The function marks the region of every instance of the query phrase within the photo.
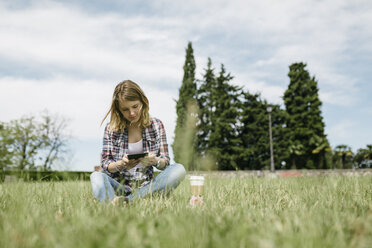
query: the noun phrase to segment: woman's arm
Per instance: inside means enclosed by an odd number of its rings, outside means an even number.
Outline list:
[[[148,136],[152,138],[156,143],[150,146],[150,151],[147,157],[143,158],[140,162],[146,166],[154,166],[160,169],[164,169],[170,162],[168,147],[165,129],[163,124],[160,120],[156,118],[152,118],[152,123],[150,127],[146,129]]]
[[[109,124],[107,124],[104,131],[103,142],[102,150],[101,155],[101,166],[104,171],[110,174],[116,172],[114,168],[114,162],[115,162],[112,155],[113,144],[111,136],[109,130]]]
[[[168,146],[167,142],[166,133],[163,123],[159,120],[158,119],[160,139],[159,150],[159,154],[158,158],[160,161],[157,167],[158,169],[162,169],[166,167],[170,163],[170,159],[169,155]]]

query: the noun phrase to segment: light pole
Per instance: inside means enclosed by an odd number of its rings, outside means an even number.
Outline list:
[[[270,171],[273,172],[275,171],[274,163],[273,150],[272,132],[271,116],[272,108],[273,107],[269,106],[267,107],[267,111],[269,115],[269,127],[270,143]]]

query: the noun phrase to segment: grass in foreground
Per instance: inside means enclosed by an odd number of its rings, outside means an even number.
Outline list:
[[[275,179],[256,178],[236,179],[206,178],[204,206],[191,208],[188,204],[190,197],[188,180],[184,181],[169,197],[157,196],[146,198],[126,207],[116,207],[109,204],[94,204],[89,182],[60,182],[12,183],[0,184],[0,247],[159,247],[336,247],[368,247],[372,242],[372,177],[334,177],[279,178]]]

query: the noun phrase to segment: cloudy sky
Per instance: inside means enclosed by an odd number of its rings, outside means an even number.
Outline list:
[[[109,107],[113,90],[116,84],[125,79],[130,79],[140,84],[150,100],[150,113],[163,120],[167,130],[168,140],[172,144],[175,124],[175,102],[182,79],[185,50],[188,41],[192,42],[197,65],[197,78],[202,74],[209,56],[217,70],[222,62],[234,77],[233,83],[242,86],[251,92],[261,92],[262,96],[270,102],[283,105],[282,96],[289,82],[287,75],[289,64],[296,62],[305,62],[309,71],[318,81],[326,130],[331,145],[348,144],[354,151],[372,143],[372,83],[369,76],[372,63],[372,2],[368,0],[312,0],[255,1],[251,0],[198,0],[184,1],[166,0],[148,1],[90,0],[41,1],[0,0],[0,121],[9,121],[30,114],[36,114],[45,109],[70,119],[69,130],[74,137],[70,143],[73,153],[70,163],[58,166],[73,170],[91,170],[99,161],[103,128],[100,124]]]

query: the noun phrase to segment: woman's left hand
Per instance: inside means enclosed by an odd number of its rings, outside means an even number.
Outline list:
[[[148,167],[154,165],[156,165],[158,161],[158,159],[153,152],[150,152],[147,157],[142,158],[140,162],[144,165]]]

